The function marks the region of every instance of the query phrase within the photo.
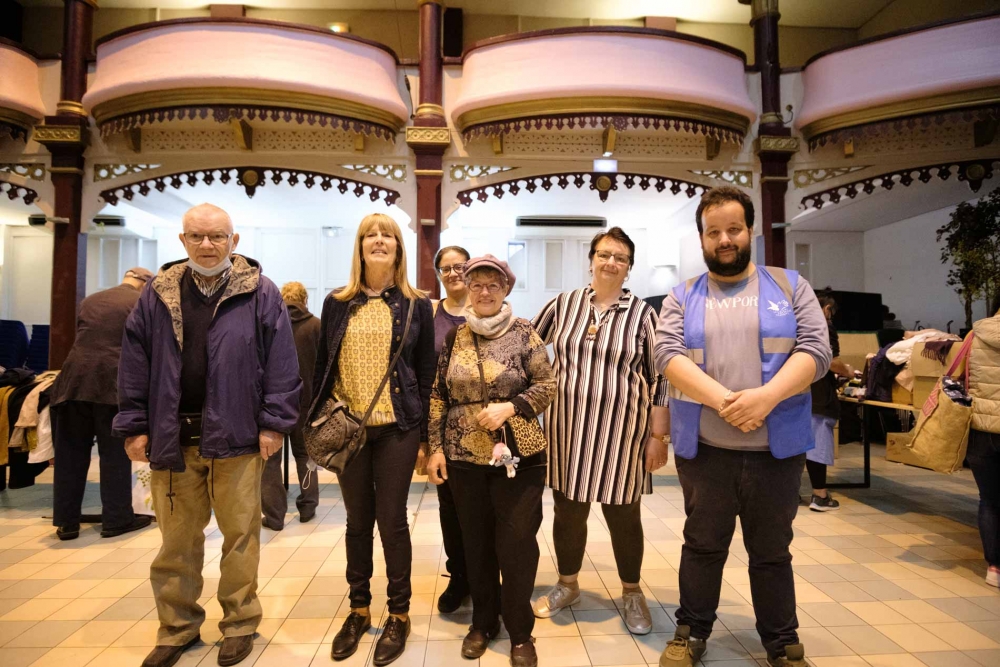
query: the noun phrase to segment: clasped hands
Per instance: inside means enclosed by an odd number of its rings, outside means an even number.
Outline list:
[[[730,424],[745,433],[753,431],[761,427],[766,418],[778,403],[773,391],[766,386],[734,392],[729,392],[722,401],[718,409],[718,414]]]

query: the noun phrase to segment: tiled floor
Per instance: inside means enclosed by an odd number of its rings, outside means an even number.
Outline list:
[[[984,565],[975,520],[977,494],[969,471],[950,477],[885,462],[878,447],[873,452],[873,489],[838,493],[843,510],[825,515],[800,510],[793,547],[802,638],[811,663],[818,667],[967,667],[1000,665],[1000,594],[983,584]],[[156,529],[103,540],[89,525],[77,541],[58,543],[48,520],[51,504],[51,472],[47,472],[33,489],[0,492],[0,667],[118,665],[138,666],[154,642],[157,620],[147,570],[161,539]],[[617,611],[620,591],[608,536],[599,511],[592,513],[588,553],[580,579],[585,592],[582,604],[536,626],[537,647],[542,667],[655,664],[666,641],[672,637],[683,514],[680,490],[672,466],[656,477],[655,495],[644,497],[645,553],[643,583],[654,615],[654,632],[644,637],[630,637]],[[300,525],[292,515],[283,533],[264,532],[259,581],[265,619],[248,665],[286,667],[330,664],[330,643],[346,612],[344,512],[333,476],[324,475],[319,520]],[[447,617],[435,613],[435,596],[446,586],[434,488],[415,477],[409,500],[413,530],[413,633],[399,667],[470,665],[458,652],[471,617],[468,608]],[[716,667],[752,666],[764,663],[755,629],[744,550],[736,538],[727,566],[718,621],[705,658]],[[212,596],[218,583],[221,536],[214,524],[209,527],[203,603],[209,619],[201,631],[204,644],[184,655],[180,667],[216,664],[220,610]],[[551,553],[551,500],[547,498],[536,593],[540,594],[557,579]],[[858,476],[860,447],[844,447],[839,461],[843,476]],[[501,640],[479,662],[483,667],[507,665],[509,642]],[[375,631],[355,656],[341,664],[352,667],[368,664]],[[376,562],[375,590],[385,590],[384,563]],[[86,506],[98,505],[97,484],[89,484]],[[385,595],[376,597],[375,609],[384,615]]]

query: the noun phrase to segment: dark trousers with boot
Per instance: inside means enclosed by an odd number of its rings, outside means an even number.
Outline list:
[[[536,538],[542,519],[542,494],[544,490],[545,466],[520,469],[514,478],[507,478],[505,467],[448,465],[448,474],[462,527],[473,607],[472,626],[483,632],[493,631],[501,614],[513,646],[529,642],[535,621],[530,601],[539,561],[539,549]]]
[[[266,460],[261,484],[262,492],[262,510],[265,526],[274,530],[281,530],[284,525],[285,515],[288,508],[288,495],[284,485],[281,466],[284,453],[280,452]],[[315,515],[319,499],[319,491],[316,473],[308,470],[308,455],[306,451],[302,430],[297,428],[290,434],[291,452],[297,471],[299,486],[299,493],[295,502],[301,518],[308,519]]]
[[[117,412],[117,406],[78,401],[68,401],[51,407],[50,412],[57,465],[54,470],[54,504],[53,525],[60,527],[79,524],[94,440],[97,439],[100,469],[100,490],[102,505],[102,526],[104,530],[113,530],[131,525],[135,518],[132,507],[131,476],[131,463],[125,451],[123,439],[112,435],[112,421]]]
[[[446,568],[451,577],[456,580],[467,581],[467,572],[462,533],[461,527],[453,493],[449,481],[444,482],[436,487],[439,503],[439,511],[444,549],[447,557]]]
[[[729,450],[700,444],[695,459],[676,458],[676,464],[687,515],[679,574],[680,606],[676,613],[677,625],[690,625],[692,638],[707,639],[711,634],[719,602],[724,569],[738,516],[742,527],[744,544],[748,553],[751,591],[757,630],[768,656],[784,655],[784,646],[798,643],[794,579],[789,548],[793,537],[792,523],[799,505],[799,490],[806,454],[778,460],[768,452]]]

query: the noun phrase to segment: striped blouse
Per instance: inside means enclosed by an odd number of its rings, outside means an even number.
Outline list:
[[[656,371],[653,354],[656,314],[652,307],[625,290],[617,303],[599,315],[592,303],[593,290],[589,287],[561,294],[546,305],[532,323],[545,343],[553,345],[553,367],[557,383],[556,396],[546,413],[544,423],[549,446],[548,485],[575,501],[627,504],[637,501],[642,493],[652,493],[652,480],[644,465],[645,442],[649,435],[651,406],[667,406],[667,381]]]

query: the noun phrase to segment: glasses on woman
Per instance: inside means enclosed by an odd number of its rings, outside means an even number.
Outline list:
[[[470,291],[474,294],[480,294],[485,287],[489,294],[495,295],[504,287],[497,283],[490,283],[486,284],[477,282],[473,282],[469,286]]]
[[[186,241],[193,245],[201,245],[206,237],[208,238],[213,245],[221,245],[227,242],[232,235],[231,234],[219,233],[204,234],[198,233],[184,233],[183,235]]]
[[[613,258],[618,265],[626,265],[630,263],[630,257],[625,254],[616,254],[605,251],[600,251],[596,253],[596,257],[601,261],[608,264]]]
[[[453,273],[460,276],[464,274],[465,267],[465,263],[443,266],[438,267],[438,271],[439,275],[444,276]]]

